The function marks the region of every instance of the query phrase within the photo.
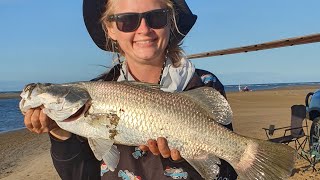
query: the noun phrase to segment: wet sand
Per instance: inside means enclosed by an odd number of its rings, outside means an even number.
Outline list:
[[[304,104],[306,94],[320,88],[316,86],[302,86],[300,87],[294,87],[272,90],[245,92],[237,92],[227,93],[228,99],[234,112],[234,116],[233,125],[235,132],[243,135],[260,139],[267,139],[265,132],[262,128],[267,128],[271,123],[277,127],[290,126],[291,111],[290,106],[295,105]],[[26,130],[20,130],[12,132],[0,134],[0,179],[10,179],[14,180],[18,179],[43,180],[54,180],[59,178],[52,164],[50,154],[50,146],[47,134],[39,135],[33,134]],[[291,180],[307,180],[320,179],[320,175],[310,169],[305,172],[302,171],[308,165],[307,161],[300,158],[296,162],[292,177],[288,178]],[[320,162],[315,168],[320,169]],[[274,137],[281,136],[276,133]],[[308,121],[309,126],[311,126],[311,121]],[[289,145],[293,147],[293,143]]]

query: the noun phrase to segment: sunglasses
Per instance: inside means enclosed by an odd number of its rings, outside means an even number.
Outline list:
[[[124,13],[111,15],[108,17],[108,21],[113,22],[111,21],[115,21],[118,29],[119,30],[123,32],[132,32],[138,29],[139,25],[140,27],[141,19],[144,18],[146,22],[146,23],[150,28],[155,29],[160,29],[165,27],[168,23],[168,15],[169,9],[159,9],[155,10],[149,11],[142,13]]]

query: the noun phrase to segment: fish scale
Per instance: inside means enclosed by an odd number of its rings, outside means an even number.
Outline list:
[[[176,101],[167,101],[160,96],[155,97],[154,94],[147,95],[148,92],[143,93],[138,91],[138,93],[130,89],[125,88],[125,91],[121,91],[121,94],[116,88],[115,90],[119,94],[114,94],[112,99],[108,101],[118,102],[118,104],[122,104],[122,106],[116,107],[115,105],[114,110],[119,109],[123,109],[124,112],[119,112],[120,119],[121,119],[128,124],[122,125],[128,129],[137,129],[139,126],[140,130],[143,122],[151,122],[147,126],[143,126],[147,132],[147,130],[154,133],[154,129],[158,130],[164,127],[163,126],[159,127],[159,125],[164,124],[171,124],[172,120],[172,116],[167,117],[168,111],[164,108],[160,109],[165,105],[169,107],[177,107],[172,109],[172,112],[181,112],[174,117],[175,120],[179,120],[186,125],[191,124],[192,128],[201,126],[197,123],[195,123],[188,121],[188,113],[184,113],[184,111],[190,112],[195,107],[185,106],[176,106],[176,104],[188,105],[188,102],[181,98],[177,99]],[[144,116],[149,117],[148,119],[139,118],[135,118],[135,116],[142,113],[142,108],[139,104],[146,104],[150,106],[148,108],[158,110],[153,112],[149,114],[144,113]],[[121,97],[126,96],[126,95],[130,95],[130,99],[133,101],[142,97],[144,97],[145,101],[144,103],[140,103],[133,106],[126,106],[127,100],[129,100]],[[175,134],[173,136],[179,135],[181,136],[180,132],[176,131],[175,126],[164,126],[169,127],[175,128],[173,129],[167,129],[171,132],[178,132]],[[165,134],[158,133],[152,136],[156,137],[161,135],[164,136]],[[149,139],[151,134],[149,134],[145,136]],[[107,102],[107,100],[102,100],[103,102]],[[106,109],[102,109],[101,111],[106,111]],[[132,114],[126,114],[127,111]],[[174,104],[170,104],[170,102],[174,102]],[[101,98],[96,97],[100,100]],[[145,88],[148,90],[150,88]],[[120,98],[115,98],[119,96]],[[183,102],[178,102],[179,100]],[[191,108],[184,108],[189,107]]]
[[[120,156],[114,144],[120,144],[134,146],[145,144],[150,139],[155,139],[159,137],[165,137],[170,148],[178,149],[184,159],[198,171],[204,178],[209,180],[214,179],[219,171],[219,161],[218,157],[227,161],[232,165],[238,174],[238,179],[283,179],[289,177],[294,166],[295,152],[292,148],[284,145],[242,136],[230,131],[220,124],[229,124],[232,117],[232,111],[226,99],[217,91],[209,87],[203,87],[185,92],[175,93],[163,92],[156,86],[148,84],[128,82],[79,82],[67,84],[33,84],[26,87],[21,95],[20,109],[23,113],[29,108],[44,105],[48,116],[55,121],[63,129],[88,138],[90,147],[98,160],[103,160],[111,170],[115,169],[119,160]],[[84,106],[89,108],[73,119],[66,121],[72,114],[77,114]]]
[[[245,150],[246,145],[245,141],[240,141],[242,146],[235,147],[235,143],[229,141],[236,138],[231,137],[228,133],[222,134],[222,132],[225,132],[219,125],[215,126],[212,125],[212,120],[205,114],[201,112],[202,110],[193,102],[180,96],[173,96],[169,93],[161,92],[157,94],[153,93],[149,87],[142,86],[138,91],[130,86],[125,88],[115,85],[109,97],[114,97],[110,100],[122,105],[114,108],[117,109],[124,109],[124,112],[119,112],[119,116],[122,121],[120,122],[118,131],[120,137],[115,137],[116,142],[134,146],[138,144],[143,144],[150,138],[155,139],[158,137],[166,137],[170,147],[176,148],[181,151],[182,156],[188,158],[198,156],[197,151],[189,151],[185,150],[195,149],[196,146],[201,147],[201,150],[207,152],[214,152],[220,157],[230,159],[237,162]],[[174,120],[177,124],[179,124],[188,130],[184,131],[177,131],[175,126],[166,126]],[[125,113],[126,111],[138,114],[144,112],[146,119],[142,118],[140,119],[130,114]],[[191,136],[189,132],[196,129],[196,133],[201,132],[206,135],[200,137],[198,136]],[[146,115],[146,112],[141,110],[139,113],[139,109],[145,109],[140,105],[142,104],[155,111],[146,111],[151,113]],[[173,107],[172,112],[179,112],[173,114],[168,112],[166,107]],[[161,125],[167,125],[164,127],[170,127],[164,132],[167,134],[161,133],[164,126],[158,126]],[[188,148],[184,148],[173,143],[184,144]],[[208,119],[205,121],[194,121],[194,119]],[[137,100],[142,98],[145,100],[141,103]],[[101,102],[108,103],[108,99],[105,99]],[[201,139],[202,146],[197,142]],[[130,103],[131,101],[140,103],[134,104]],[[141,124],[144,122],[150,122],[147,124]],[[222,146],[214,146],[219,143]],[[121,122],[126,122],[125,124],[121,124]],[[233,154],[233,156],[228,156],[229,154]],[[132,138],[136,136],[136,140]],[[175,137],[179,137],[179,139],[175,139]],[[224,150],[228,148],[228,152]],[[195,115],[190,117],[191,116],[188,114]],[[205,127],[211,127],[209,129]]]

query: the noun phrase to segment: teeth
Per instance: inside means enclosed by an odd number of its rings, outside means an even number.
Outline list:
[[[149,40],[147,41],[138,41],[135,43],[144,44],[151,43],[153,41]]]

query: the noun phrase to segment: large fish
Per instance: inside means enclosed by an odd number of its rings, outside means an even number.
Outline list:
[[[128,82],[80,82],[67,84],[30,84],[26,86],[21,94],[20,108],[23,113],[32,108],[44,105],[44,112],[63,129],[87,138],[90,146],[98,160],[103,160],[113,172],[119,161],[120,155],[114,144],[122,144],[132,146],[145,144],[148,139],[155,139],[159,137],[167,138],[169,147],[178,149],[183,157],[206,179],[215,179],[219,169],[216,163],[220,163],[218,157],[225,160],[231,164],[238,174],[238,179],[265,179],[269,180],[284,179],[290,176],[293,168],[296,153],[294,149],[288,146],[267,141],[250,138],[239,135],[225,128],[220,124],[228,124],[232,118],[232,112],[228,103],[220,93],[209,87],[203,87],[184,92],[171,93],[161,91],[157,86]]]

